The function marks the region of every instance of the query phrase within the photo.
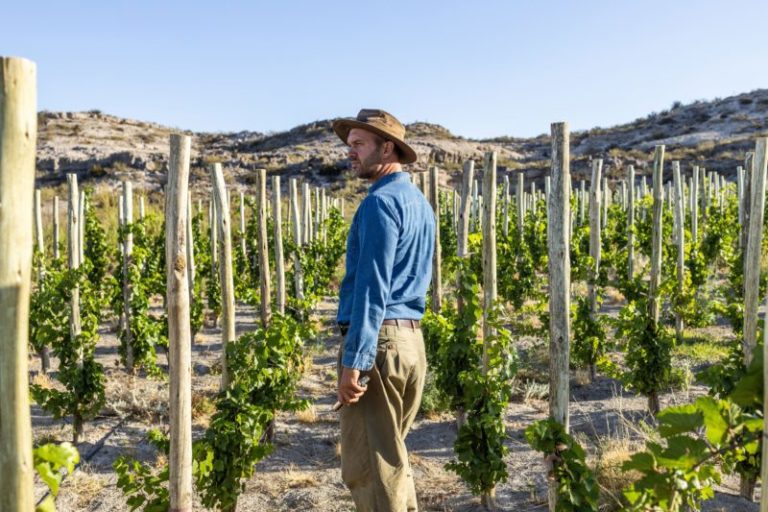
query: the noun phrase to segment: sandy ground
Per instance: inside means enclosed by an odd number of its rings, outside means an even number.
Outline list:
[[[336,305],[331,301],[322,304],[318,312],[324,329],[320,337],[306,348],[312,362],[300,385],[300,393],[313,401],[309,412],[279,415],[274,453],[259,464],[239,502],[238,511],[350,511],[355,509],[340,477],[338,451],[339,435],[337,414],[327,412],[335,398],[335,356],[339,341],[330,326]],[[107,405],[99,417],[85,424],[84,438],[78,447],[83,458],[81,466],[64,483],[57,499],[58,511],[128,511],[111,466],[118,454],[127,453],[144,460],[155,460],[155,450],[144,440],[148,430],[167,421],[167,384],[140,377],[130,380],[118,364],[117,339],[111,327],[104,325],[97,355],[107,374]],[[589,385],[578,386],[578,378],[572,378],[571,429],[595,457],[597,450],[622,446],[642,438],[645,399],[624,391],[617,380],[601,377]],[[452,414],[433,417],[419,416],[407,440],[422,511],[467,511],[482,510],[478,501],[456,475],[443,468],[452,458],[456,432]],[[521,386],[518,396],[506,410],[509,479],[496,489],[500,510],[529,511],[546,510],[546,481],[541,456],[529,449],[522,432],[532,422],[546,417],[547,401],[534,387]],[[193,400],[195,435],[204,431],[207,398],[214,398],[220,378],[214,373],[221,352],[220,329],[208,327],[196,337],[193,347]],[[47,440],[65,441],[71,438],[70,423],[53,419],[36,406],[32,408],[35,442]],[[759,508],[738,498],[738,480],[727,479],[714,500],[705,503],[704,511],[751,511]],[[696,384],[685,392],[663,395],[662,406],[689,401],[706,391]],[[254,310],[241,306],[237,319],[238,333],[254,329]],[[40,499],[47,489],[38,482],[35,495]],[[31,363],[33,375],[39,367],[36,357]],[[158,355],[159,363],[166,364],[165,354]],[[532,340],[519,340],[531,347]],[[194,510],[205,510],[198,504]]]

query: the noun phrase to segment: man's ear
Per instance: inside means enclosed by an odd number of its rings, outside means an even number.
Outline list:
[[[387,154],[391,155],[395,155],[396,147],[393,141],[386,141],[385,144],[385,157]]]

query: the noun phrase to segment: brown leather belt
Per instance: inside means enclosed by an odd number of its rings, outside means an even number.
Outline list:
[[[386,319],[382,322],[382,326],[383,325],[402,327],[409,327],[413,329],[417,329],[420,328],[420,321],[412,319]],[[345,336],[349,328],[349,324],[338,324],[342,336]]]
[[[401,327],[409,327],[413,329],[416,329],[420,328],[420,321],[412,319],[385,319],[382,323],[383,325],[387,325]]]

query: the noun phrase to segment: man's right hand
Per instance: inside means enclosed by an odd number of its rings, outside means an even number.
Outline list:
[[[358,380],[360,376],[360,370],[344,367],[338,384],[338,400],[344,405],[349,405],[358,402],[366,390],[366,388],[359,385]]]

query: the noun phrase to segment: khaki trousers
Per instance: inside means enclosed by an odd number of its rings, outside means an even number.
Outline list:
[[[421,330],[408,327],[382,326],[379,335],[375,365],[366,373],[370,378],[366,392],[356,404],[342,408],[340,417],[341,435],[341,459],[342,479],[350,490],[358,512],[403,512],[417,511],[415,487],[404,440],[420,407],[426,372],[425,348]]]

